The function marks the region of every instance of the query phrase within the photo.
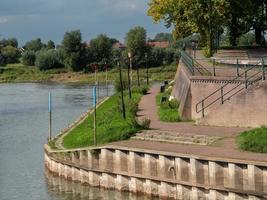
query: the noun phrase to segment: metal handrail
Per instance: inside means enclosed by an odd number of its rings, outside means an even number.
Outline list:
[[[227,83],[225,84],[221,87],[202,100],[196,104],[196,112],[198,113],[202,112],[202,116],[204,117],[204,110],[215,103],[216,102],[221,99],[222,103],[221,101],[222,105],[225,101],[225,99],[224,97],[236,89],[241,85],[242,85],[244,81],[240,80],[239,79],[240,83],[226,93],[223,93],[223,89],[231,83],[236,81],[241,77],[244,75],[245,75],[245,88],[242,88],[233,94],[229,97],[225,98],[228,100],[233,96],[240,92],[241,91],[246,88],[250,85],[262,79],[262,76],[261,78],[259,77],[253,81],[248,81],[251,79],[261,73],[263,72],[258,72],[249,77],[247,77],[247,73],[253,69],[258,67],[258,65],[263,61],[261,61],[255,65],[238,76]],[[217,93],[220,92],[221,92],[221,96],[217,98],[213,101],[207,105],[205,105],[205,101]],[[199,111],[198,108],[201,103],[202,107]],[[264,69],[263,70],[264,72]]]
[[[187,67],[194,76],[195,72],[195,68],[199,73],[201,75],[211,75],[212,73],[202,65],[190,56],[187,52],[183,51],[181,51],[181,54],[182,60],[186,65]]]

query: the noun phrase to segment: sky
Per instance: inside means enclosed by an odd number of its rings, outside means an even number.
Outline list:
[[[82,33],[84,41],[89,41],[100,33],[104,33],[111,37],[117,38],[123,43],[125,36],[129,29],[135,26],[143,26],[147,31],[148,37],[153,38],[156,33],[163,32],[171,32],[161,24],[154,24],[152,18],[146,15],[149,0],[0,0],[0,37],[2,38],[17,37],[20,46],[32,39],[41,38],[43,42],[47,42],[49,39],[53,40],[56,44],[60,44],[66,31],[80,29]]]

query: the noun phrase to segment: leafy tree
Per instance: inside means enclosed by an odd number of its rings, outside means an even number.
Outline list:
[[[0,47],[12,46],[13,47],[17,48],[18,46],[18,42],[16,38],[10,38],[6,39],[2,39],[0,42]]]
[[[109,38],[104,34],[100,34],[97,38],[91,40],[90,43],[90,48],[93,55],[93,58],[95,62],[107,62],[110,60],[112,53],[112,40]]]
[[[46,46],[42,43],[40,38],[36,38],[38,39],[32,40],[30,41],[25,44],[24,47],[25,50],[32,51],[36,52],[39,51],[45,47]]]
[[[55,68],[59,68],[64,67],[63,60],[63,59],[58,51],[54,50],[42,50],[37,53],[36,62],[35,60],[35,65],[41,70],[46,70]]]
[[[139,67],[139,65],[143,62],[145,53],[147,51],[146,38],[146,30],[142,27],[138,26],[133,28],[127,33],[126,38],[126,43],[128,51],[129,51],[133,54],[135,63],[137,64],[137,72],[138,86],[140,86]]]
[[[20,53],[18,49],[12,46],[7,46],[3,48],[2,49],[2,54],[4,58],[6,63],[17,63],[19,61]]]
[[[249,33],[244,34],[240,37],[238,39],[238,45],[241,46],[252,46],[255,42],[255,34],[251,33],[253,32],[247,32]]]
[[[26,51],[22,53],[22,63],[26,66],[33,66],[35,64],[36,56],[35,52],[33,51]]]
[[[47,47],[45,48],[50,49],[55,49],[55,43],[51,40],[49,40],[47,44]]]
[[[155,22],[158,22],[162,20],[165,22],[167,27],[174,26],[174,34],[175,38],[183,38],[188,36],[194,33],[200,33],[201,37],[201,42],[207,47],[209,56],[213,55],[213,42],[216,34],[222,32],[225,23],[226,15],[225,13],[228,8],[229,4],[226,0],[211,0],[207,1],[199,0],[151,0],[149,3],[148,15],[152,16]]]
[[[82,43],[82,36],[80,30],[72,30],[74,31],[67,32],[65,33],[64,38],[62,42],[62,47],[65,53],[66,57],[65,62],[67,67],[71,68],[72,70],[77,71],[81,70],[85,67],[84,58],[85,51],[85,47]]]

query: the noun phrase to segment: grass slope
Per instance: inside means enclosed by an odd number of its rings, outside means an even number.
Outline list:
[[[0,67],[0,82],[27,82],[37,81],[41,82],[45,81],[66,82],[71,82],[94,83],[94,73],[73,72],[65,68],[61,69],[55,69],[44,71],[40,71],[37,67],[31,66],[25,66],[19,63],[17,64],[10,64],[4,67]],[[149,76],[150,80],[155,81],[159,81],[173,79],[175,75],[177,68],[175,65],[174,65],[151,68],[149,70]],[[108,80],[113,81],[117,78],[118,72],[116,68],[110,70],[108,74]],[[99,82],[105,82],[105,78],[106,76],[105,72],[98,72],[98,78]],[[146,79],[146,69],[140,69],[140,77],[141,81]],[[133,72],[133,80],[137,80],[136,69]],[[127,74],[127,69],[123,69],[123,73]]]
[[[103,144],[115,141],[128,139],[135,133],[142,129],[141,127],[135,124],[134,119],[135,119],[135,115],[131,109],[131,105],[137,105],[140,100],[142,95],[139,93],[133,93],[133,97],[130,101],[125,93],[126,111],[126,120],[123,120],[120,106],[120,98],[118,94],[114,95],[104,103],[97,109],[97,140],[98,144]],[[93,115],[89,115],[84,122],[71,131],[69,134],[64,137],[63,142],[63,146],[66,148],[76,148],[89,146],[93,146]]]
[[[260,128],[259,128],[248,131],[246,131],[242,133],[238,136],[237,141],[239,148],[243,150],[248,151],[262,153],[267,153],[267,127],[265,126]]]

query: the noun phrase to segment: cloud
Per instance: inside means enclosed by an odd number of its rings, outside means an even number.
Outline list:
[[[2,16],[2,18],[0,15],[0,24],[3,24],[8,22],[8,19],[7,18]]]

